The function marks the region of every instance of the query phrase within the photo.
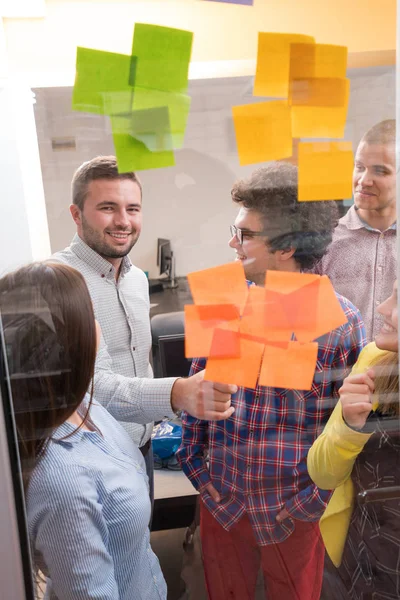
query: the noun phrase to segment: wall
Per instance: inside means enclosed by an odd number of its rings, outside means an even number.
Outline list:
[[[161,237],[171,239],[176,255],[177,274],[181,274],[230,261],[233,255],[227,244],[229,237],[229,224],[233,222],[236,212],[230,198],[230,190],[234,180],[250,173],[257,166],[239,167],[231,113],[231,105],[253,102],[251,78],[233,78],[190,82],[192,102],[185,140],[185,149],[176,152],[176,167],[140,173],[144,188],[144,228],[140,240],[132,253],[133,261],[153,276],[157,276],[156,257],[156,238]],[[73,113],[70,108],[72,90],[68,88],[37,89],[35,108],[52,252],[67,246],[75,230],[68,209],[70,201],[70,183],[74,170],[85,160],[99,154],[114,153],[109,123],[106,117]],[[352,140],[355,147],[366,130],[379,120],[395,117],[395,79],[394,66],[351,71],[351,93],[346,138]],[[69,137],[76,140],[76,151],[52,151],[51,138]]]
[[[77,45],[125,53],[130,53],[134,22],[144,22],[185,29],[195,32],[192,61],[247,60],[256,58],[258,31],[293,32],[315,35],[318,42],[347,45],[351,53],[377,52],[395,49],[396,0],[381,0],[377,2],[358,0],[255,0],[253,7],[198,0],[118,0],[109,1],[46,0],[47,14],[46,19],[4,19],[11,72],[28,74],[28,81],[34,85],[43,85],[32,83],[32,73],[45,72],[58,80],[64,72],[73,77]],[[47,85],[58,85],[54,82]]]

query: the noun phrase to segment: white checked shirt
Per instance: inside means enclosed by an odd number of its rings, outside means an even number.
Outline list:
[[[102,339],[96,360],[95,383],[95,398],[120,422],[136,444],[143,446],[151,436],[153,421],[175,416],[170,402],[172,386],[177,378],[154,379],[149,359],[151,347],[151,337],[149,313],[150,305],[147,279],[143,271],[134,266],[126,255],[123,259],[119,278],[116,282],[114,267],[86,244],[79,236],[75,235],[70,246],[53,255],[53,259],[65,263],[81,272],[87,283],[94,307],[94,312],[102,330]]]

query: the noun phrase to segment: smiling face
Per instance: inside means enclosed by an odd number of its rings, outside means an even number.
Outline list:
[[[396,199],[396,182],[395,149],[394,144],[369,144],[362,141],[357,148],[353,173],[353,190],[355,203],[358,208],[367,211],[381,211],[395,205]]]
[[[242,206],[235,220],[235,226],[243,230],[243,242],[241,246],[236,236],[232,237],[229,242],[230,247],[234,249],[236,253],[236,259],[242,262],[244,269],[246,278],[258,285],[264,285],[266,272],[268,270],[279,270],[279,266],[278,253],[272,253],[268,248],[266,236],[253,236],[251,232],[262,232],[265,227],[261,214],[255,210],[251,210]]]
[[[104,258],[116,266],[120,263],[122,258],[128,254],[138,239],[141,231],[142,218],[141,192],[137,183],[129,179],[97,179],[89,183],[82,211],[75,205],[71,205],[71,213],[77,226],[78,234],[86,244]]]
[[[398,352],[398,305],[397,280],[394,285],[392,295],[378,307],[378,311],[385,319],[382,327],[375,340],[376,344],[380,349]]]

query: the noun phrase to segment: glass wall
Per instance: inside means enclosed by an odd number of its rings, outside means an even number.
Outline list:
[[[1,599],[199,600],[289,600],[399,598],[400,499],[398,377],[396,150],[396,4],[345,7],[340,1],[316,8],[311,1],[272,9],[255,0],[134,2],[48,2],[0,10],[0,141],[2,196],[0,279],[0,423]]]

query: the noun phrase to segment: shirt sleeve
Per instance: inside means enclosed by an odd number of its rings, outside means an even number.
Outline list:
[[[171,406],[171,396],[172,388],[177,378],[170,378],[154,379],[150,377],[152,372],[149,366],[149,378],[128,377],[117,374],[113,371],[111,358],[108,352],[103,336],[102,337],[96,359],[94,382],[94,395],[97,401],[103,405],[113,417],[122,422],[132,422],[143,424],[161,420],[165,417],[172,418],[176,415]]]
[[[350,477],[356,458],[362,450],[372,434],[367,434],[355,431],[347,426],[342,417],[342,408],[339,400],[334,410],[322,433],[314,442],[308,454],[307,460],[307,464],[309,475],[316,485],[323,489],[334,489],[343,483]]]
[[[307,521],[319,521],[325,510],[332,494],[331,491],[320,489],[312,483],[309,486],[303,489],[285,503],[285,507],[291,517],[295,519]]]
[[[28,519],[35,552],[40,554],[47,568],[47,575],[51,580],[55,596],[63,600],[86,600],[90,598],[97,600],[121,600],[115,578],[113,560],[107,548],[108,530],[102,514],[103,507],[99,502],[94,478],[84,468],[72,467],[61,474],[50,470],[33,485],[28,498]]]
[[[195,488],[200,492],[207,486],[211,481],[205,460],[205,452],[208,446],[208,422],[192,417],[185,412],[182,412],[182,442],[177,452],[177,456],[184,472]],[[191,367],[190,376],[204,369],[206,363],[205,359],[194,359]]]

